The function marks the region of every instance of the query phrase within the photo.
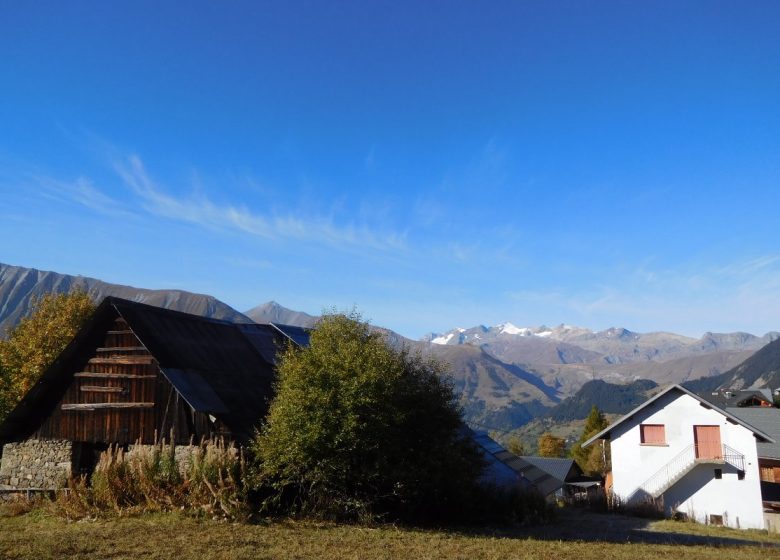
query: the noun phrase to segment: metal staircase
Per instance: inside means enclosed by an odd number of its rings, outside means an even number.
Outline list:
[[[674,485],[699,464],[729,464],[737,470],[740,476],[744,476],[744,455],[727,445],[722,445],[720,454],[716,456],[698,457],[697,444],[691,444],[679,453],[649,478],[637,489],[636,493],[641,491],[653,497],[657,498]]]

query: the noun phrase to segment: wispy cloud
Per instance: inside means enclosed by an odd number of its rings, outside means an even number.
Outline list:
[[[43,195],[61,201],[70,201],[105,215],[126,217],[133,215],[120,201],[106,194],[95,186],[91,180],[85,177],[80,177],[71,182],[58,180],[43,176],[36,176],[33,180],[42,190]]]
[[[776,263],[780,262],[780,255],[764,255],[761,256],[729,264],[718,269],[717,273],[721,275],[737,276],[742,275],[750,275],[766,269],[770,267]]]
[[[243,205],[217,204],[199,190],[188,196],[175,196],[152,180],[138,156],[132,156],[113,165],[122,180],[141,201],[144,209],[152,214],[174,220],[186,222],[217,230],[231,230],[270,240],[292,239],[344,249],[361,248],[384,251],[398,251],[406,248],[405,235],[392,232],[377,232],[367,226],[352,223],[336,224],[334,217],[267,214],[259,213]]]

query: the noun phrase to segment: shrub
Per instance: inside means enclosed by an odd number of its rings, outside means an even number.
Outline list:
[[[311,334],[308,348],[288,347],[281,357],[275,396],[266,422],[252,447],[259,460],[257,487],[264,493],[263,511],[340,519],[443,520],[467,509],[483,462],[473,443],[461,434],[461,419],[450,385],[444,380],[445,368],[440,362],[390,347],[382,336],[355,314],[326,314]]]

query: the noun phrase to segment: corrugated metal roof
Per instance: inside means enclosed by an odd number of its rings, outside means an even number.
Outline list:
[[[757,441],[757,450],[759,458],[767,458],[780,459],[780,409],[776,408],[752,407],[736,407],[732,408],[728,408],[727,411],[747,423],[770,435],[775,440],[774,442],[762,441]]]
[[[303,327],[273,323],[269,324],[275,328],[290,340],[299,346],[307,346],[309,343],[309,338],[310,330]]]
[[[171,368],[161,368],[162,373],[177,390],[191,407],[197,411],[217,415],[223,415],[229,412],[227,407],[213,390],[210,385],[206,380],[203,374],[195,370],[183,370]]]
[[[534,456],[522,456],[520,458],[532,464],[538,468],[546,472],[563,483],[572,476],[575,476],[581,473],[578,467],[573,459],[540,457]]]
[[[161,368],[197,372],[197,379],[188,386],[173,385],[186,398],[184,392],[197,385],[207,385],[223,404],[225,412],[214,413],[230,430],[234,437],[241,440],[251,438],[257,425],[266,414],[270,398],[275,374],[273,361],[259,352],[252,341],[244,334],[245,326],[122,300],[113,300],[113,306],[126,321],[139,339],[159,362]],[[208,397],[201,405],[210,407],[215,400]],[[268,329],[272,333],[270,326],[256,325],[256,330]],[[177,382],[183,382],[182,376],[177,376]]]
[[[266,362],[276,364],[277,352],[282,348],[282,341],[277,330],[267,325],[251,324],[237,324],[236,326],[242,333]],[[307,340],[305,345],[309,344]]]

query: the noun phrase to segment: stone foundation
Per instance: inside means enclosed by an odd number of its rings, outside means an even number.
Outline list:
[[[6,444],[3,448],[2,458],[0,462],[0,489],[54,489],[63,487],[71,475],[73,466],[73,443],[65,440],[28,440],[23,442]]]

